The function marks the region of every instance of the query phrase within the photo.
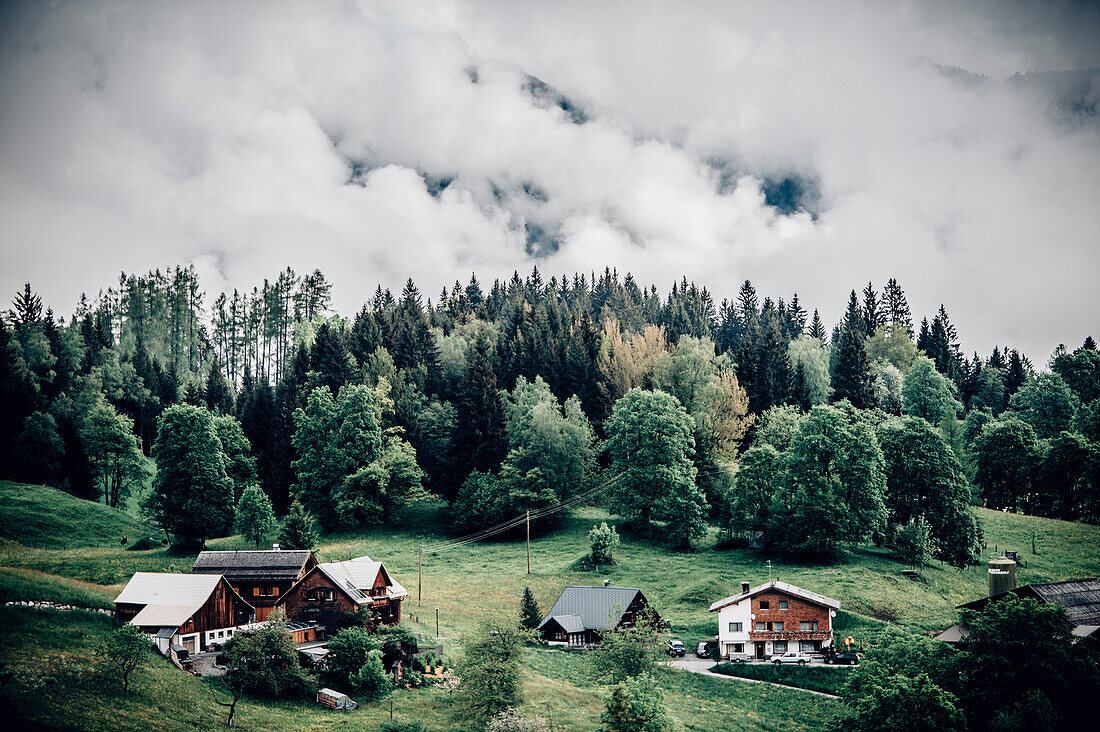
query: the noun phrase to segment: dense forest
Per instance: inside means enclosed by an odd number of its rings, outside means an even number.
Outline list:
[[[472,531],[497,526],[528,510],[540,517],[540,530],[580,501],[599,501],[637,526],[686,549],[715,522],[736,542],[752,534],[780,550],[826,556],[852,541],[886,543],[914,562],[936,557],[962,567],[980,551],[981,531],[967,507],[974,504],[1072,520],[1100,521],[1100,355],[1091,336],[1075,351],[1060,345],[1040,369],[1009,346],[967,357],[945,307],[917,324],[897,280],[851,292],[843,320],[829,328],[798,299],[761,297],[749,281],[719,304],[707,289],[681,279],[664,295],[614,271],[545,280],[538,270],[484,287],[474,276],[427,299],[410,279],[398,296],[380,287],[351,318],[331,312],[331,286],[319,270],[303,277],[288,268],[249,292],[221,293],[210,302],[191,266],[121,277],[116,285],[82,300],[67,320],[44,306],[29,283],[0,322],[0,444],[10,451],[3,477],[53,485],[79,497],[119,506],[154,478],[142,508],[175,540],[201,540],[237,529],[253,535],[244,517],[311,514],[325,529],[387,521],[408,502],[434,498],[450,503],[456,529]]]

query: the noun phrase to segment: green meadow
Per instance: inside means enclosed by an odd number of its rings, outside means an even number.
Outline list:
[[[756,584],[775,577],[840,600],[836,632],[873,640],[888,621],[921,633],[943,628],[956,621],[955,605],[982,596],[988,587],[984,566],[961,571],[936,563],[925,568],[918,583],[901,575],[907,567],[872,545],[850,548],[836,565],[804,564],[749,549],[717,549],[720,532],[715,528],[696,553],[676,553],[626,531],[614,565],[597,573],[578,571],[578,560],[588,552],[586,533],[593,523],[618,521],[601,508],[585,507],[551,532],[536,526],[531,543],[531,572],[528,576],[523,536],[438,551],[430,548],[449,537],[445,512],[439,505],[421,504],[389,527],[325,535],[317,549],[319,560],[341,560],[366,554],[381,561],[411,593],[403,608],[405,618],[422,637],[456,656],[460,639],[485,618],[516,615],[523,588],[529,585],[545,613],[566,584],[611,584],[640,588],[689,648],[716,633],[715,616],[707,612],[708,604],[738,590],[741,580]],[[209,682],[184,675],[151,653],[128,696],[90,673],[96,647],[111,629],[111,619],[94,613],[2,607],[0,611],[0,661],[10,675],[4,683],[24,725],[63,729],[203,729],[224,726],[224,711],[210,700]],[[156,531],[130,514],[75,499],[55,489],[2,482],[0,486],[0,594],[3,601],[46,600],[95,608],[106,608],[134,571],[188,571],[194,556],[176,556],[164,547],[137,552],[120,546],[120,537],[158,536]],[[819,729],[835,710],[838,702],[794,689],[705,677],[671,669],[662,672],[667,704],[684,729]],[[1019,583],[1052,581],[1100,575],[1100,527],[978,509],[989,556],[996,550],[1017,550],[1020,555]],[[528,712],[553,717],[555,730],[595,730],[602,705],[602,689],[587,676],[584,654],[532,647],[525,663]],[[241,729],[375,729],[391,716],[389,700],[344,714],[324,711],[312,704],[243,699],[237,711]],[[429,729],[462,729],[442,689],[429,688],[393,694],[393,719],[418,720]],[[209,541],[212,549],[250,549],[240,536]],[[779,669],[783,683],[798,684],[797,669]],[[418,591],[418,549],[423,543],[423,579]]]

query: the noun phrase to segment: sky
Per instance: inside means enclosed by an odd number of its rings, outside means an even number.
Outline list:
[[[840,320],[849,290],[898,278],[918,319],[945,305],[968,353],[1009,343],[1043,365],[1054,347],[1100,335],[1100,4],[1085,2],[560,2],[83,2],[10,2],[0,5],[0,293],[16,293],[27,280],[59,314],[71,313],[80,295],[116,283],[119,274],[194,263],[210,300],[222,290],[250,290],[288,265],[303,273],[319,267],[333,284],[334,309],[351,315],[379,285],[398,290],[410,275],[428,297],[476,272],[483,283],[537,266],[545,277],[615,268],[665,292],[682,276],[707,286],[719,302],[749,278],[763,296],[798,298],[830,323]]]

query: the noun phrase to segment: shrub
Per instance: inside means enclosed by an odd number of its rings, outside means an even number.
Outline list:
[[[614,563],[614,554],[620,543],[620,537],[614,527],[609,527],[606,522],[602,522],[600,526],[595,526],[587,533],[591,546],[591,558],[595,565]]]
[[[352,688],[356,690],[363,700],[368,703],[379,700],[391,693],[393,689],[393,685],[383,667],[381,650],[372,650],[367,653],[365,661],[359,670],[349,676],[348,681]]]

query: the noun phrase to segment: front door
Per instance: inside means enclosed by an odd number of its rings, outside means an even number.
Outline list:
[[[760,659],[765,659],[765,642],[755,642],[755,658]]]

